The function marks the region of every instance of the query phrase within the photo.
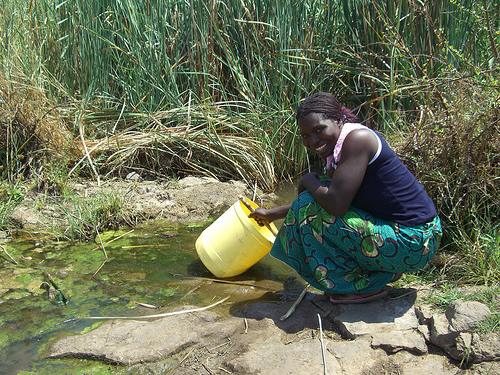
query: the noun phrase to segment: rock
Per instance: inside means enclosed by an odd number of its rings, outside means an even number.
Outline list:
[[[500,361],[500,336],[496,333],[489,333],[485,335],[481,335],[477,333],[472,334],[471,350],[474,363],[486,362],[495,361]]]
[[[436,313],[438,314],[433,315],[430,325],[430,342],[442,348],[455,345],[455,340],[459,333],[455,331],[450,331],[449,326],[449,322],[445,315],[441,313]]]
[[[43,222],[40,218],[39,212],[32,208],[30,208],[19,206],[15,208],[10,217],[10,220],[16,224],[20,228],[31,230],[35,230],[41,225],[39,224]]]
[[[498,361],[500,360],[500,339],[498,334],[491,333],[484,335],[477,333],[460,332],[457,338],[455,346],[446,347],[446,352],[454,359],[458,360],[467,364]]]
[[[327,347],[327,351],[334,356],[340,365],[341,371],[331,372],[335,374],[362,375],[367,374],[369,369],[376,368],[380,362],[386,362],[388,355],[382,350],[375,350],[371,347],[369,337],[362,337],[352,341],[333,341],[328,343]]]
[[[293,302],[260,302],[235,304],[231,307],[229,315],[223,318],[213,312],[207,311],[165,317],[150,321],[134,320],[107,322],[88,334],[59,339],[51,346],[49,358],[77,357],[127,365],[135,373],[150,372],[165,373],[185,357],[178,369],[179,373],[190,375],[209,372],[243,374],[293,374],[316,375],[324,372],[323,355],[328,374],[351,375],[382,374],[403,374],[407,375],[436,374],[450,375],[457,373],[457,365],[450,362],[450,358],[442,355],[426,353],[425,342],[421,333],[424,327],[418,324],[415,312],[410,301],[398,300],[385,300],[363,305],[324,305],[324,296],[308,293],[288,320],[281,321],[280,317],[285,313]],[[485,335],[451,332],[457,339],[448,349],[458,361],[465,357],[471,362],[471,374],[482,373],[473,371],[476,362],[500,359],[500,345],[497,334]],[[364,333],[351,340],[343,339],[337,334],[334,323],[343,322],[356,330],[350,334]],[[318,313],[323,321],[323,348],[319,339]],[[348,319],[350,315],[365,319],[362,325],[354,327],[354,318]],[[445,314],[435,314],[433,322],[439,317],[447,321]],[[479,369],[500,368],[493,365]]]
[[[428,325],[431,323],[434,312],[431,307],[432,306],[426,305],[420,305],[416,307],[415,308],[415,312],[419,320],[419,323],[423,325]]]
[[[67,337],[61,339],[52,346],[48,358],[78,358],[99,359],[107,362],[125,365],[159,360],[166,356],[172,355],[185,348],[195,345],[204,337],[210,336],[212,340],[229,337],[242,327],[241,323],[234,319],[221,321],[217,314],[207,311],[184,314],[160,318],[154,321],[132,320],[115,320],[104,323],[95,330],[84,335]]]
[[[143,180],[140,175],[136,172],[129,172],[125,178],[125,180],[137,182],[142,182]]]
[[[410,298],[405,299],[393,300],[380,300],[372,303],[360,305],[346,305],[345,310],[341,313],[335,316],[334,320],[344,337],[351,339],[355,339],[365,336],[371,337],[371,346],[374,348],[380,348],[384,350],[388,353],[394,353],[402,350],[406,350],[421,355],[427,353],[427,347],[424,335],[418,331],[419,324],[415,311],[412,307],[413,300]]]
[[[324,371],[322,358],[321,343],[317,338],[313,339],[312,337],[284,345],[280,340],[280,330],[271,322],[268,318],[265,322],[268,326],[265,331],[266,335],[262,338],[262,329],[258,329],[260,337],[253,341],[242,355],[224,363],[234,372],[240,374],[281,374],[285,375],[306,374],[322,374]],[[327,352],[325,360],[327,372],[331,374],[336,374],[340,373],[341,368],[337,359],[331,354]]]
[[[451,345],[444,347],[445,350],[451,358],[462,361],[463,359],[466,364],[472,359],[471,354],[472,334],[464,332],[458,334],[455,340],[455,345]]]
[[[395,353],[402,350],[405,350],[419,355],[426,354],[428,351],[424,336],[417,331],[409,330],[403,330],[405,331],[400,331],[377,333],[373,334],[371,344],[373,348],[380,348],[389,353]]]
[[[417,356],[411,353],[404,351],[400,351],[390,356],[390,362],[384,367],[384,371],[372,372],[369,374],[393,374],[416,375],[428,374],[432,375],[436,374],[443,375],[457,375],[457,368],[454,364],[450,363],[450,360],[445,357],[435,354],[428,354]],[[394,369],[394,371],[387,371],[390,369]]]
[[[218,183],[219,181],[214,178],[206,177],[197,177],[189,176],[179,180],[178,184],[181,188],[185,188],[204,184],[211,183]]]
[[[466,301],[459,299],[450,303],[449,307],[446,311],[446,316],[450,324],[450,328],[452,331],[465,332],[473,330],[477,327],[478,323],[482,322],[488,316],[492,313],[486,305],[476,301]]]
[[[417,327],[417,330],[421,333],[427,343],[431,341],[430,337],[430,333],[429,326],[427,325],[422,324]]]
[[[334,317],[335,322],[345,337],[351,339],[364,335],[372,335],[376,333],[391,333],[395,331],[415,331],[418,326],[418,321],[414,309],[412,308],[413,300],[409,297],[396,300],[381,300],[367,304],[351,305],[346,305],[345,310],[340,314]]]
[[[480,363],[486,361],[495,361],[500,360],[500,337],[496,334],[482,335],[472,331],[477,327],[478,323],[485,319],[491,312],[487,306],[479,302],[471,301],[466,302],[460,299],[451,303],[445,314],[439,313],[434,313],[430,322],[430,342],[442,348],[453,359],[466,363]],[[425,310],[420,309],[421,312]]]

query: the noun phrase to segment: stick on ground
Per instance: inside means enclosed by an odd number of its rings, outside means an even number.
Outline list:
[[[297,299],[287,312],[286,314],[281,317],[280,316],[280,321],[283,321],[287,319],[295,310],[298,305],[301,301],[305,295],[308,288],[310,284],[307,284]]]
[[[230,298],[230,296],[225,297],[225,298],[205,307],[186,310],[177,311],[166,313],[149,315],[137,316],[110,317],[84,317],[79,319],[105,320],[113,320],[117,319],[126,320],[151,319],[156,318],[176,315],[189,313],[201,311],[209,309],[224,302]]]
[[[9,257],[12,262],[17,265],[18,263],[15,259],[10,256],[6,250],[1,244],[0,246],[5,254]]]
[[[322,325],[320,314],[318,314],[319,325],[320,333],[320,339],[322,352],[323,366],[324,371],[324,375],[327,375],[326,361],[325,354],[323,338]]]

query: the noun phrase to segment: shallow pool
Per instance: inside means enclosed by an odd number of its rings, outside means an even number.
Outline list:
[[[291,269],[268,255],[245,273],[230,280],[241,284],[225,284],[213,282],[211,274],[198,259],[194,244],[201,231],[208,225],[177,225],[156,223],[155,226],[145,226],[101,234],[102,246],[98,243],[76,243],[60,242],[42,235],[20,234],[13,240],[1,244],[18,265],[13,263],[4,252],[0,260],[2,267],[0,271],[0,325],[0,374],[16,374],[22,372],[29,374],[100,374],[114,374],[123,373],[121,368],[87,360],[55,360],[43,359],[47,346],[62,335],[74,334],[90,329],[96,321],[78,318],[93,316],[125,316],[154,314],[157,307],[167,308],[182,305],[204,306],[212,303],[215,298],[223,298],[232,287],[232,301],[257,300],[266,292],[282,290],[286,280],[296,275]],[[50,277],[68,300],[66,304],[48,298],[46,290],[39,288],[43,282],[49,282]],[[218,307],[218,313],[225,314],[229,310],[229,305]],[[298,279],[290,289],[300,290],[302,284]]]

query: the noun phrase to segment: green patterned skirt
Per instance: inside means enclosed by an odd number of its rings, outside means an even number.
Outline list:
[[[371,292],[381,289],[398,273],[415,271],[424,267],[433,256],[438,247],[443,232],[438,215],[430,222],[413,227],[409,227],[375,217],[362,210],[352,207],[341,217],[332,216],[316,203],[308,191],[303,191],[293,203],[271,251],[271,255],[287,264],[297,271],[300,276],[314,287],[323,291],[336,294],[358,294]]]

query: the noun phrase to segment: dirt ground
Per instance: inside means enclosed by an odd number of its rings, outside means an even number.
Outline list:
[[[187,177],[180,180],[160,181],[142,181],[138,176],[133,179],[118,179],[103,181],[98,185],[96,181],[85,181],[74,184],[68,189],[77,199],[71,201],[67,199],[63,200],[53,193],[47,192],[30,192],[19,207],[13,212],[11,219],[17,226],[27,230],[37,230],[55,228],[64,229],[69,223],[68,213],[79,209],[75,206],[88,201],[90,206],[100,199],[104,200],[114,196],[123,201],[122,215],[111,225],[128,225],[132,226],[145,221],[161,220],[178,223],[203,222],[212,217],[216,217],[225,211],[238,200],[239,195],[258,201],[260,205],[270,204],[277,197],[273,194],[263,194],[260,189],[250,189],[244,182],[238,181],[220,182],[214,179],[205,177]]]

